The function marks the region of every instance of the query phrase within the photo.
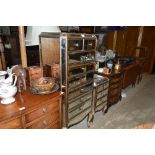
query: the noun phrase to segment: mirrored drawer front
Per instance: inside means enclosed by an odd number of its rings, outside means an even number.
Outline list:
[[[0,122],[0,128],[3,129],[1,128],[6,129],[15,129],[22,128],[21,118],[19,117],[15,117],[17,118],[10,119]]]
[[[107,103],[107,96],[105,97],[99,98],[97,101],[96,106],[97,106],[101,104],[106,105]]]
[[[103,92],[101,91],[106,92],[107,92],[109,88],[108,84],[107,86],[103,85],[97,87],[97,92]]]
[[[42,117],[38,120],[30,125],[27,126],[27,128],[36,129],[40,129],[47,128],[53,124],[55,124],[55,122],[59,120],[59,112],[58,111],[51,114],[46,115],[43,117]]]
[[[70,106],[68,116],[69,120],[73,119],[77,116],[84,112],[85,110],[86,112],[89,108],[91,111],[91,104],[92,100],[90,99],[88,100],[84,102],[83,102],[80,100],[77,101],[73,103],[75,105],[71,107],[71,105],[68,106]]]
[[[81,40],[68,40],[68,49],[69,51],[82,50],[83,48],[83,39],[79,39]]]
[[[84,43],[84,49],[87,50],[94,50],[95,48],[96,40],[85,40]]]
[[[89,100],[93,99],[92,98],[92,93],[87,93],[89,94],[86,94],[82,96],[81,96],[78,98],[76,99],[75,97],[75,100],[72,100],[68,101],[68,102],[69,108],[68,106],[69,112],[74,111],[74,109],[78,108],[83,105],[83,104]]]
[[[105,102],[100,103],[99,102],[95,108],[95,111],[98,111],[103,109],[107,104],[106,100]]]
[[[106,91],[103,91],[97,94],[97,99],[103,98],[108,96],[108,91],[104,92]]]
[[[51,114],[51,112],[59,109],[59,105],[58,100],[56,101],[50,101],[50,104],[45,104],[47,105],[41,106],[41,107],[30,112],[25,115],[25,119],[26,123],[28,123],[46,114],[50,112]]]
[[[82,87],[76,90],[69,93],[68,95],[68,99],[71,100],[72,100],[82,95],[90,93],[93,91],[93,87],[91,83],[90,85]]]

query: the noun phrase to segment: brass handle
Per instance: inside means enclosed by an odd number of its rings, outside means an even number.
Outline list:
[[[43,124],[46,125],[48,125],[48,121],[47,120],[43,120]]]
[[[44,108],[42,109],[43,113],[47,113],[47,108]]]

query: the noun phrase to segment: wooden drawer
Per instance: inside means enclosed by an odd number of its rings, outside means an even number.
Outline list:
[[[119,78],[113,78],[110,80],[110,84],[117,83],[118,83],[122,80],[119,76]]]
[[[25,119],[26,123],[28,123],[35,120],[36,119],[43,116],[44,115],[48,114],[46,113],[51,113],[56,110],[59,110],[59,102],[58,100],[54,101],[51,100],[51,101],[46,102],[46,104],[40,107],[29,112],[25,114]]]
[[[71,92],[70,94],[69,92],[68,99],[70,100],[74,99],[79,96],[83,95],[90,92],[90,94],[93,90],[93,88],[92,83],[86,86],[84,86],[76,90]]]
[[[61,122],[57,121],[53,123],[47,128],[52,129],[60,129],[61,128],[60,123]]]
[[[71,103],[75,105],[71,108],[71,104],[69,105],[68,118],[71,119],[75,118],[77,116],[83,112],[89,110],[87,109],[91,110],[91,106],[92,102],[91,99],[86,100],[88,101],[82,101],[78,100],[78,101]]]
[[[121,89],[119,88],[115,88],[117,89],[110,89],[109,92],[108,96],[110,97],[116,95],[116,96],[120,96]]]
[[[111,84],[109,88],[110,89],[121,88],[121,82],[116,83],[112,84]]]
[[[49,126],[55,125],[55,122],[59,121],[59,111],[55,111],[54,113],[51,113],[44,116],[39,119],[35,122],[33,123],[29,126],[26,128],[33,129],[38,129],[49,128]]]
[[[110,105],[114,104],[119,101],[120,97],[120,96],[117,95],[117,96],[110,97],[108,101],[108,105]]]
[[[21,119],[20,117],[15,117],[17,118],[10,119],[0,122],[0,128],[3,129],[1,128],[6,129],[15,129],[22,128],[22,124]]]
[[[76,99],[72,101],[70,101],[68,102],[69,106],[68,108],[70,112],[70,109],[72,112],[72,108],[73,110],[76,106],[77,108],[80,107],[81,104],[81,107],[84,103],[85,105],[85,102],[92,99],[92,93],[87,93],[89,94],[85,94],[84,96],[81,96]],[[78,105],[79,105],[79,106],[78,107]]]

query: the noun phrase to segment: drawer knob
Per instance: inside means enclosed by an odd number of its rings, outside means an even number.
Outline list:
[[[80,45],[77,43],[75,43],[74,46],[77,47]]]
[[[83,93],[84,91],[84,89],[81,89],[80,92]]]
[[[43,120],[43,124],[46,125],[48,125],[48,121],[47,120]]]
[[[47,113],[47,108],[44,108],[42,109],[43,113]]]

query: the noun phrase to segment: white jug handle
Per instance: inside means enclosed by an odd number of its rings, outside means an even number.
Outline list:
[[[15,77],[14,81],[13,86],[15,86],[17,81],[17,77],[18,76],[14,75]]]

